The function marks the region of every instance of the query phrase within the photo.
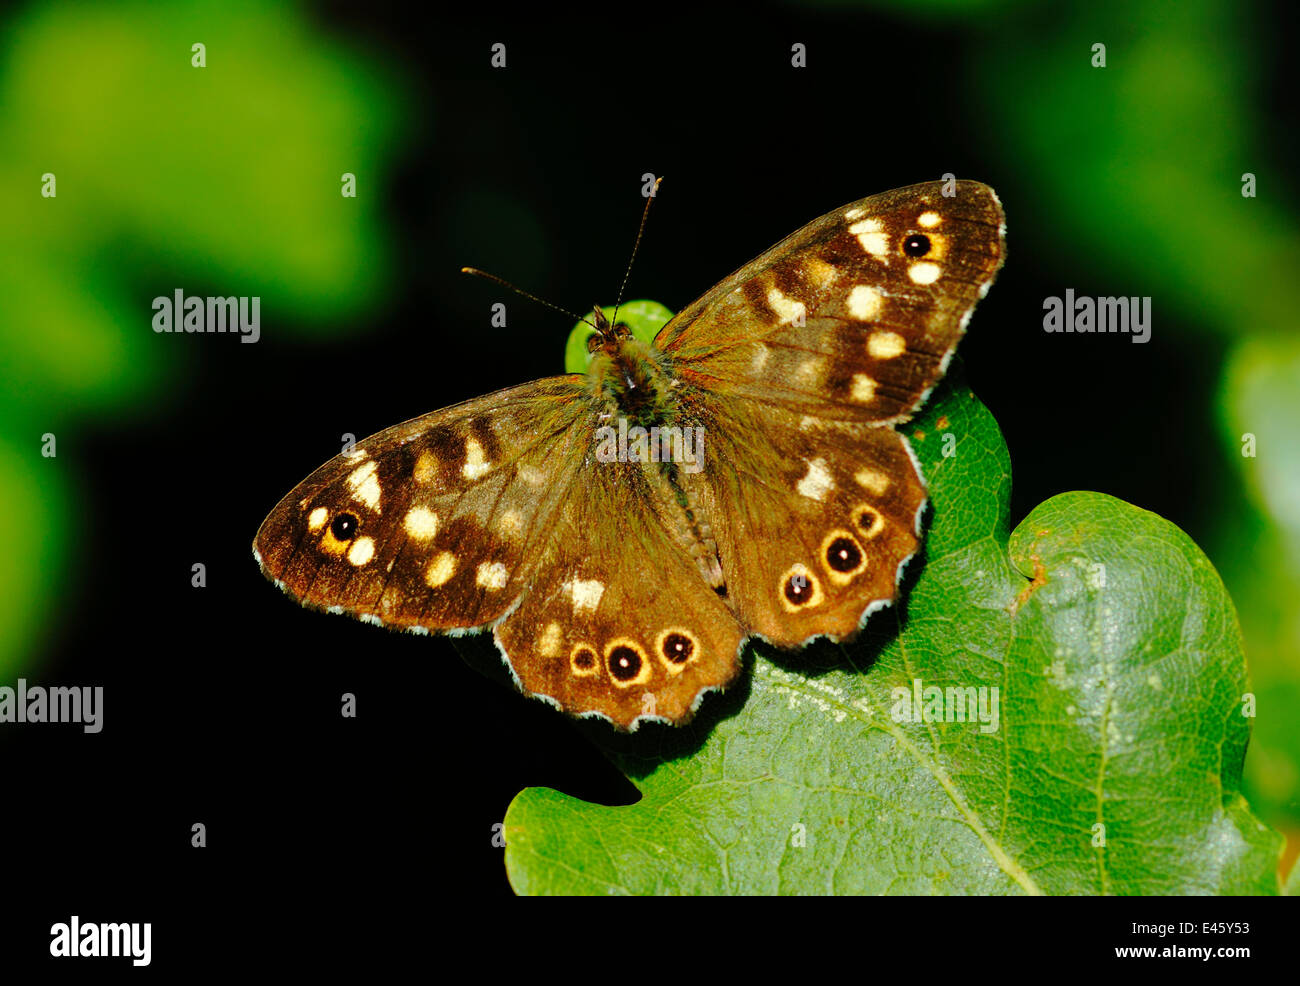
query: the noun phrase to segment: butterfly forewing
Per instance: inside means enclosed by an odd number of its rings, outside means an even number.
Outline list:
[[[896,421],[917,408],[942,373],[976,303],[991,283],[1005,256],[1002,209],[993,190],[978,182],[960,181],[944,196],[945,182],[923,184],[864,199],[834,211],[786,238],[677,315],[655,341],[672,358],[682,380],[705,389],[745,397],[813,415],[860,421]]]
[[[549,536],[551,517],[574,482],[590,443],[590,398],[576,378],[552,378],[484,397],[418,418],[376,434],[322,466],[281,501],[260,528],[253,547],[266,573],[304,604],[339,611],[396,626],[437,630],[482,627],[494,622],[517,600],[536,553],[535,545]]]

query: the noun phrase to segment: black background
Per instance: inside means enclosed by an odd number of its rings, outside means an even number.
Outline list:
[[[638,6],[622,22],[554,22],[546,16],[412,15],[397,7],[334,5],[313,12],[326,29],[399,59],[416,82],[416,115],[426,123],[380,188],[401,265],[400,294],[363,334],[318,345],[263,321],[261,343],[241,346],[233,337],[159,337],[158,343],[188,350],[171,398],[144,417],[60,436],[60,457],[73,468],[83,531],[40,681],[105,686],[104,732],[91,737],[70,726],[6,729],[2,836],[15,874],[58,874],[63,890],[23,913],[38,926],[128,899],[140,918],[114,908],[101,919],[155,921],[155,949],[169,910],[220,904],[335,914],[343,922],[400,899],[436,903],[510,894],[492,828],[521,789],[540,784],[603,803],[631,803],[637,792],[562,715],[493,684],[465,666],[446,640],[405,636],[299,609],[260,576],[249,549],[259,522],[287,490],[337,451],[345,431],[360,437],[443,405],[561,370],[569,319],[456,272],[463,263],[487,268],[572,311],[612,300],[642,211],[642,174],[665,176],[628,290],[678,309],[761,250],[831,208],[875,192],[953,173],[993,184],[1007,209],[1009,260],[960,347],[970,385],[1002,425],[1014,465],[1013,526],[1035,503],[1067,489],[1097,489],[1156,511],[1195,535],[1217,501],[1184,447],[1133,421],[1168,422],[1213,440],[1211,395],[1220,365],[1210,340],[1194,360],[1160,329],[1144,347],[1121,337],[1076,338],[1068,348],[1041,330],[1043,298],[1063,291],[1124,294],[1124,286],[1094,281],[1085,256],[1070,273],[1039,266],[1053,218],[1026,212],[1016,175],[1000,173],[978,110],[965,95],[967,33],[855,10],[768,7],[678,16]],[[543,237],[540,255],[492,215],[466,219],[466,204],[500,190],[529,208]],[[488,307],[505,299],[510,328],[489,329]],[[508,70],[488,68],[489,46],[508,44]],[[790,68],[791,42],[808,44],[809,68]],[[357,694],[358,718],[340,718],[341,693]],[[208,849],[190,849],[191,824],[207,825]],[[207,565],[207,588],[190,587],[192,563]],[[142,284],[142,307],[165,290]]]

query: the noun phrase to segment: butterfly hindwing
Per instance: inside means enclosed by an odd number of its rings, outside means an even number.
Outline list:
[[[555,534],[539,561],[538,572],[516,609],[496,627],[496,638],[526,692],[546,697],[570,712],[601,715],[626,730],[644,716],[686,722],[705,692],[728,685],[740,671],[739,649],[745,635],[734,615],[704,579],[690,555],[675,502],[657,474],[638,462],[591,463],[582,473],[581,494],[568,497],[555,519]]]

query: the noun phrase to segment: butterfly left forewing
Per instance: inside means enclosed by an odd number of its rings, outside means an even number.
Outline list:
[[[303,604],[401,628],[421,628],[434,631],[484,627],[497,619],[518,600],[531,566],[530,545],[547,535],[550,519],[591,443],[589,396],[577,378],[559,377],[528,384],[431,413],[380,432],[324,464],[283,499],[264,521],[254,541],[254,552],[267,575]]]

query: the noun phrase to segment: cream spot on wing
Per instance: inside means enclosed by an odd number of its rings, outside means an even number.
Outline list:
[[[834,488],[834,482],[824,460],[820,457],[810,461],[807,474],[798,481],[796,488],[800,495],[819,501],[823,499],[826,493]]]
[[[437,462],[434,456],[428,451],[422,451],[418,457],[413,470],[413,477],[416,483],[423,485],[427,485],[433,482],[437,474]]]
[[[883,495],[889,487],[889,477],[883,472],[870,468],[864,468],[855,473],[855,480],[870,492],[878,496]]]
[[[517,475],[526,483],[535,487],[543,485],[545,481],[545,474],[539,469],[530,465],[520,465],[517,469]]]
[[[855,207],[847,210],[844,214],[844,218],[851,221],[855,220],[864,215],[865,210],[859,207]]]
[[[819,287],[825,287],[832,283],[838,275],[838,271],[834,265],[813,257],[806,262],[803,269],[807,278]]]
[[[409,510],[404,520],[404,527],[409,536],[418,540],[428,540],[434,537],[438,528],[438,519],[435,513],[424,507],[414,507]]]
[[[857,236],[864,251],[879,259],[884,259],[888,252],[888,236],[884,233],[868,233]]]
[[[808,359],[799,364],[794,373],[795,382],[804,387],[814,388],[820,385],[824,375],[825,361],[822,357]]]
[[[377,474],[377,464],[371,459],[356,469],[347,477],[347,482],[357,500],[378,513],[381,492]]]
[[[538,650],[541,656],[551,658],[560,656],[563,647],[562,630],[558,622],[549,622],[538,639]]]
[[[881,292],[875,287],[864,285],[857,285],[850,292],[847,298],[847,307],[851,316],[859,320],[867,320],[876,317],[881,309],[882,299]]]
[[[872,334],[868,340],[867,346],[868,354],[874,358],[884,360],[895,358],[906,351],[905,339],[898,333],[887,331],[879,331]]]
[[[307,524],[309,532],[314,533],[318,532],[324,525],[328,517],[328,510],[324,507],[317,507],[309,515]]]
[[[470,437],[466,442],[466,460],[462,470],[462,475],[469,480],[474,480],[482,476],[491,470],[491,463],[486,460],[483,449],[479,442]]]
[[[598,580],[585,580],[574,578],[563,584],[562,588],[568,591],[571,597],[575,613],[588,612],[594,612],[599,604],[605,590],[605,585]]]
[[[767,300],[769,305],[777,315],[780,324],[802,321],[806,313],[806,307],[803,302],[786,297],[778,288],[772,287],[767,294]]]
[[[864,374],[853,374],[850,396],[854,401],[867,402],[874,398],[876,389],[876,382],[870,377]]]
[[[932,228],[939,225],[941,221],[940,215],[933,211],[926,211],[919,216],[917,221],[920,226],[926,228]]]
[[[354,541],[347,552],[347,560],[353,565],[359,567],[365,565],[373,558],[375,551],[375,543],[372,537],[361,537]]]
[[[770,352],[767,346],[760,342],[754,342],[753,347],[752,372],[756,373],[761,371],[767,361]]]
[[[456,568],[456,558],[454,554],[448,551],[442,551],[430,564],[426,572],[426,582],[431,588],[436,588],[446,583],[454,575]]]
[[[910,265],[907,273],[913,282],[922,285],[933,284],[939,277],[941,272],[939,265],[929,262],[921,262]]]
[[[884,259],[888,253],[889,245],[888,234],[880,231],[882,226],[879,221],[874,219],[865,219],[849,227],[849,231],[852,235],[856,236],[864,251],[880,259]]]
[[[513,535],[518,533],[522,527],[522,519],[520,514],[514,510],[506,510],[499,517],[496,522],[496,526],[499,532],[505,535]]]
[[[476,571],[476,581],[479,586],[491,590],[499,590],[507,584],[508,572],[505,566],[500,562],[484,562],[479,565]]]

